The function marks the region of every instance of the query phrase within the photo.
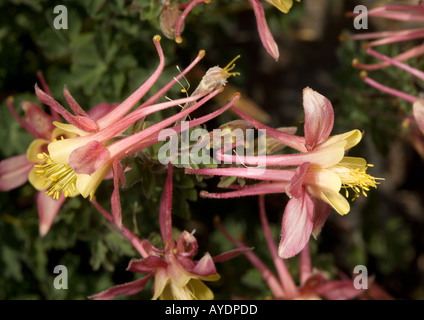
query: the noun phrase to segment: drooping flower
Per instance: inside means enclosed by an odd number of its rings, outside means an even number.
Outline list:
[[[148,280],[154,277],[154,290],[152,299],[173,300],[210,300],[214,298],[213,292],[205,285],[203,281],[218,281],[220,277],[216,270],[214,261],[223,261],[250,249],[239,249],[228,252],[213,258],[207,253],[199,260],[194,260],[198,247],[197,241],[193,234],[184,230],[176,242],[172,237],[172,216],[171,212],[172,196],[172,176],[173,168],[169,163],[167,179],[162,196],[159,215],[160,229],[164,249],[155,248],[148,240],[139,241],[126,228],[124,233],[136,247],[141,255],[141,259],[131,259],[127,271],[147,274],[144,278],[115,286],[88,298],[93,299],[112,299],[119,295],[128,295],[137,293],[143,290]],[[112,222],[113,218],[95,203],[98,209]]]
[[[354,199],[361,194],[365,195],[371,188],[377,188],[378,180],[366,172],[370,165],[362,158],[345,156],[345,152],[356,145],[362,137],[360,130],[353,130],[346,133],[330,136],[333,127],[334,115],[332,106],[329,100],[320,94],[309,88],[305,88],[303,92],[305,119],[304,130],[305,136],[301,137],[265,126],[234,108],[232,109],[245,120],[254,124],[257,129],[266,130],[266,134],[286,145],[298,150],[300,153],[280,155],[247,156],[226,154],[221,151],[217,153],[219,160],[234,164],[242,164],[244,167],[234,167],[196,170],[186,169],[186,173],[250,178],[263,181],[258,183],[238,187],[237,190],[224,193],[209,193],[203,190],[200,196],[210,198],[227,198],[270,193],[287,193],[290,198],[283,215],[281,241],[279,248],[279,255],[284,258],[293,256],[300,252],[307,243],[311,234],[318,235],[330,211],[330,206],[336,210],[340,215],[346,215],[350,210],[350,205],[345,196],[349,198],[349,189],[354,192]],[[344,195],[340,194],[341,188],[345,189]]]

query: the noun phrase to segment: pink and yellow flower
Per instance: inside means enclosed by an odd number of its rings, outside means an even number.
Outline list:
[[[212,259],[208,252],[198,261],[193,260],[198,248],[197,241],[193,234],[184,230],[176,242],[172,237],[172,216],[171,212],[172,196],[172,176],[173,168],[169,163],[167,179],[162,196],[159,215],[160,228],[164,249],[158,249],[146,240],[141,241],[135,237],[125,228],[124,233],[136,247],[143,258],[131,260],[127,269],[129,271],[148,274],[143,278],[113,287],[90,297],[92,299],[112,299],[119,295],[125,295],[134,294],[142,291],[150,278],[154,277],[154,290],[152,299],[171,300],[210,300],[214,298],[214,293],[202,282],[207,281],[218,281],[220,277],[216,270],[214,261],[223,261],[250,249],[239,249],[224,253]],[[97,207],[109,220],[114,221],[111,216],[95,203]]]
[[[346,151],[358,144],[362,137],[360,130],[354,130],[341,134],[330,136],[333,127],[334,117],[333,109],[329,100],[320,94],[309,88],[305,88],[303,92],[303,102],[305,113],[304,138],[265,126],[239,111],[233,108],[243,119],[253,124],[258,129],[266,130],[267,134],[281,143],[297,149],[299,153],[283,155],[249,156],[232,155],[217,153],[219,160],[234,164],[242,163],[244,167],[236,167],[194,170],[186,169],[186,173],[209,175],[216,175],[249,178],[263,181],[252,185],[247,185],[234,191],[223,193],[209,193],[203,190],[200,196],[210,198],[227,198],[270,193],[278,193],[285,192],[290,198],[283,215],[281,241],[279,248],[279,255],[284,258],[293,256],[300,252],[309,240],[311,234],[318,235],[332,207],[341,215],[347,214],[350,210],[350,205],[345,196],[349,198],[349,189],[354,192],[354,199],[361,194],[366,195],[370,188],[377,188],[377,180],[366,172],[369,166],[364,158],[345,156]],[[266,167],[245,167],[248,166],[259,166],[266,163]],[[341,189],[345,190],[344,195],[340,194]]]

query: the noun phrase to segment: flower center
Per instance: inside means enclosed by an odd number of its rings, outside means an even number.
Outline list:
[[[345,194],[346,198],[349,198],[349,189],[353,190],[355,194],[354,193],[352,201],[359,197],[361,193],[367,198],[367,193],[371,188],[377,188],[378,180],[385,180],[382,178],[376,178],[365,172],[368,167],[373,167],[373,164],[364,164],[360,166],[356,166],[345,164],[338,164],[333,167],[332,171],[338,174],[342,182],[342,186],[345,190]]]
[[[45,193],[57,200],[62,192],[65,197],[72,196],[76,189],[76,181],[77,175],[72,168],[71,168],[66,164],[59,164],[53,161],[47,153],[43,152],[38,154],[37,158],[45,162],[42,164],[35,165],[37,175],[44,179],[42,185],[50,183],[50,187]]]

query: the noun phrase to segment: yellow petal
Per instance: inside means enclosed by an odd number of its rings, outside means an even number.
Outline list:
[[[350,149],[358,144],[362,138],[362,133],[358,130],[356,129],[345,133],[333,136],[331,136],[323,143],[319,146],[319,149],[328,147],[330,145],[336,143],[340,141],[346,141],[345,150],[346,150]]]
[[[28,176],[28,179],[32,186],[37,190],[45,190],[50,187],[51,182],[47,183],[43,185],[43,183],[45,179],[37,175],[36,169],[37,171],[38,169],[37,168],[33,168],[30,172]]]
[[[191,289],[193,292],[196,299],[201,300],[212,300],[214,299],[214,295],[210,288],[205,285],[201,280],[195,279],[191,279],[188,285]]]
[[[338,193],[341,189],[342,183],[339,175],[332,171],[328,169],[310,169],[306,174],[305,179],[305,183],[310,186],[318,189],[322,191],[323,190],[330,192]]]
[[[58,140],[50,143],[48,146],[49,155],[54,162],[61,164],[68,164],[70,154],[76,149],[86,144],[87,140],[83,138],[72,138],[70,139]]]
[[[84,136],[89,134],[91,134],[87,132],[83,130],[82,130],[71,124],[68,124],[54,121],[53,123],[56,127],[60,129],[66,133],[75,135]]]
[[[154,294],[151,300],[155,300],[159,298],[163,294],[165,289],[166,289],[169,279],[170,280],[168,276],[167,275],[166,269],[162,268],[155,270],[154,285]]]
[[[27,160],[31,162],[38,163],[44,162],[42,161],[44,160],[38,158],[37,155],[46,151],[46,148],[50,141],[43,139],[35,139],[30,145],[27,150]]]
[[[91,199],[95,192],[102,181],[106,175],[110,170],[112,166],[110,163],[105,163],[96,171],[92,175],[82,174],[77,174],[76,188],[81,194],[86,199],[89,195]]]
[[[357,157],[347,157],[347,156],[343,158],[338,165],[351,168],[354,170],[357,169],[365,169],[367,166],[367,162],[365,159]]]
[[[70,132],[61,128],[55,128],[52,133],[51,136],[51,141],[58,140],[74,138],[78,136],[78,135],[72,132]]]
[[[293,1],[291,0],[266,0],[266,1],[274,6],[284,13],[288,13],[291,8],[293,4]]]
[[[350,210],[350,205],[346,198],[344,197],[339,193],[329,192],[325,192],[325,191],[321,193],[321,199],[323,200],[332,206],[340,215],[344,215],[348,213]]]
[[[325,168],[330,167],[340,162],[344,157],[346,141],[344,140],[340,140],[327,146],[323,148],[321,146],[313,151],[304,154],[302,158],[304,162],[310,162],[310,167],[312,168],[316,167]]]
[[[196,276],[196,278],[197,278],[204,281],[218,281],[221,277],[217,272],[216,274],[212,274],[207,276]]]

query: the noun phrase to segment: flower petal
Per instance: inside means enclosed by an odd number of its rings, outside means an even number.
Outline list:
[[[109,300],[114,298],[119,295],[132,295],[137,293],[143,290],[147,282],[153,274],[150,274],[140,279],[123,284],[118,285],[99,293],[88,297],[89,299],[100,300]]]
[[[158,269],[155,271],[154,288],[154,294],[152,298],[152,300],[156,300],[157,299],[161,296],[166,288],[168,283],[169,283],[170,279],[167,273],[167,269]]]
[[[87,198],[88,196],[93,197],[96,190],[104,178],[111,168],[113,166],[109,163],[104,163],[97,171],[90,175],[84,174],[78,174],[77,176],[76,187],[83,197]]]
[[[48,152],[50,156],[53,161],[59,164],[68,164],[70,155],[74,150],[87,144],[88,140],[84,137],[76,137],[78,138],[65,139],[51,142],[48,146]]]
[[[53,118],[43,111],[37,104],[27,101],[23,101],[21,105],[25,113],[25,121],[37,132],[39,136],[45,139],[49,138],[51,133],[54,129]]]
[[[37,163],[41,162],[39,158],[36,156],[40,153],[47,152],[47,145],[48,145],[50,141],[49,140],[41,139],[36,139],[32,141],[27,150],[26,157],[29,162]]]
[[[345,150],[348,150],[355,146],[359,143],[362,138],[362,134],[359,130],[355,129],[345,133],[329,137],[326,141],[319,146],[320,149],[325,148],[340,141],[346,141]]]
[[[267,2],[271,4],[277,8],[284,13],[288,13],[291,8],[293,4],[293,0],[264,0]]]
[[[105,160],[109,158],[109,153],[108,149],[103,146],[103,144],[95,140],[93,140],[82,146],[72,151],[69,157],[69,166],[74,169],[75,173],[80,174],[86,174],[90,175],[96,171],[102,164]]]
[[[290,199],[286,206],[283,217],[282,225],[281,238],[278,250],[278,255],[282,258],[289,258],[294,256],[302,250],[308,242],[313,228],[312,215],[313,217],[313,202],[309,195],[304,191],[302,196],[299,198],[294,198]]]
[[[199,300],[212,300],[214,299],[214,295],[210,288],[205,285],[201,280],[195,279],[191,279],[188,285],[190,286],[193,292],[196,299]]]
[[[66,132],[72,133],[81,136],[85,136],[91,134],[91,133],[85,131],[80,129],[75,126],[71,124],[64,123],[58,122],[54,121],[56,122],[53,122],[56,127]]]
[[[215,279],[216,277],[216,280],[209,280],[211,281],[215,281],[219,279],[220,277],[217,273],[214,262],[212,258],[209,253],[206,253],[198,262],[194,268],[191,272],[196,275],[203,277],[214,276],[210,279]]]
[[[342,184],[341,180],[339,175],[331,170],[327,169],[310,169],[306,174],[304,183],[308,185],[308,191],[312,191],[310,193],[319,198],[319,196],[315,190],[309,190],[310,189],[318,189],[320,193],[323,190],[336,193],[340,191]]]
[[[325,191],[321,193],[321,199],[331,205],[340,215],[344,215],[348,213],[350,210],[350,205],[346,198],[344,197],[339,193],[329,192],[325,192]]]
[[[40,191],[41,190],[45,190],[50,187],[51,182],[45,183],[45,179],[37,174],[37,169],[33,167],[30,171],[28,175],[28,180],[35,189]]]
[[[32,163],[27,160],[27,156],[25,154],[16,156],[0,161],[0,191],[8,191],[18,187],[22,185],[28,181],[28,175],[31,170],[34,166],[34,163]]]
[[[332,130],[334,121],[334,111],[331,103],[327,98],[308,87],[303,90],[303,103],[305,115],[305,122],[304,126],[305,138],[305,145],[308,151],[313,149],[328,138]]]
[[[317,239],[327,218],[331,211],[331,206],[317,198],[313,198],[314,204],[313,226],[313,230],[312,233],[314,238]]]
[[[178,260],[173,254],[169,254],[167,258],[168,263],[167,273],[169,277],[170,277],[173,284],[180,288],[185,286],[192,277],[192,274],[188,272],[188,271],[184,269]]]
[[[126,270],[128,271],[140,273],[145,273],[154,271],[157,269],[162,268],[166,268],[168,264],[162,259],[160,257],[154,256],[148,256],[148,257],[141,259],[131,259],[131,260]]]
[[[179,255],[183,255],[189,257],[194,256],[194,255],[197,251],[197,241],[195,237],[190,233],[186,231],[183,231],[177,241],[177,249],[179,253]]]
[[[307,172],[309,166],[309,162],[304,162],[306,163],[301,164],[296,170],[295,174],[288,185],[287,186],[286,191],[287,193],[290,197],[299,198],[303,195],[304,191],[303,186],[304,178]]]
[[[256,18],[257,26],[260,38],[264,47],[269,54],[277,61],[279,58],[279,50],[277,45],[271,33],[267,24],[263,7],[259,0],[249,0],[252,6]]]
[[[66,199],[61,193],[60,198],[56,200],[44,193],[46,192],[39,191],[37,197],[37,203],[39,219],[39,233],[41,237],[45,236],[48,232],[56,216]]]

